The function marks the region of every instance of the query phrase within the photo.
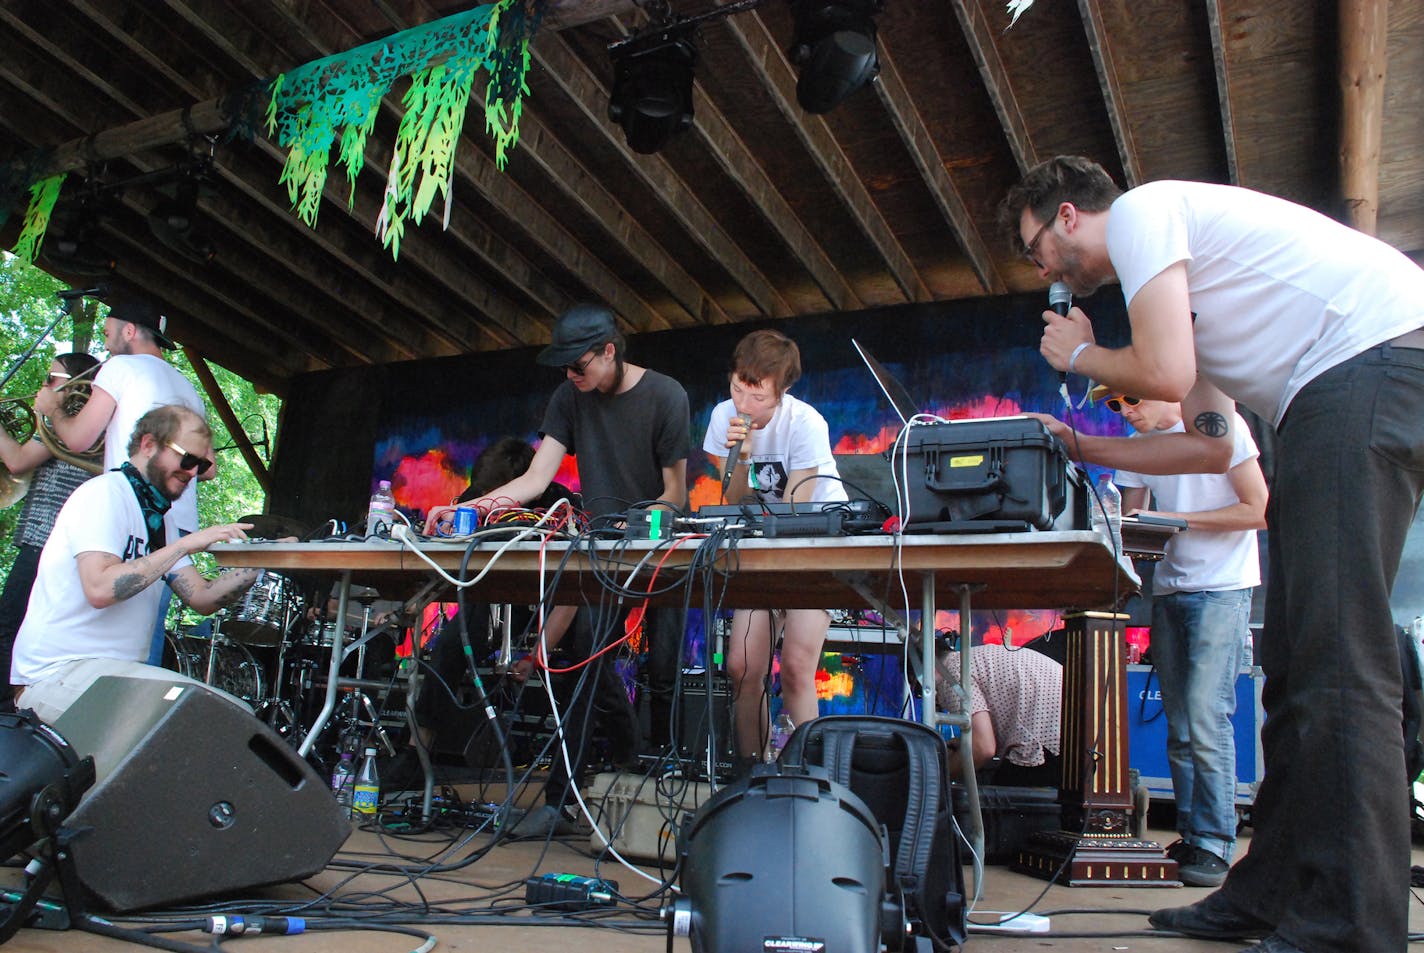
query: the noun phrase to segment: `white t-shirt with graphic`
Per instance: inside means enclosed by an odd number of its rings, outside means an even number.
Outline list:
[[[26,685],[43,680],[68,662],[89,657],[142,661],[147,658],[164,582],[156,582],[132,597],[102,609],[92,607],[84,593],[75,558],[83,552],[111,553],[127,562],[149,553],[147,526],[133,489],[122,472],[106,472],[79,486],[61,508],[40,560],[24,621],[16,635],[10,677],[13,684]],[[165,529],[169,541],[179,538],[172,510],[165,515]],[[170,573],[192,564],[187,556],[180,558]]]
[[[729,488],[729,500],[735,501],[756,489],[769,501],[778,502],[788,499],[793,488],[787,485],[791,473],[796,470],[815,469],[818,475],[814,482],[812,502],[843,501],[849,498],[840,479],[829,440],[829,428],[824,418],[811,406],[788,393],[783,395],[765,429],[752,431],[747,438],[751,446],[751,462],[748,473],[749,484],[742,493]],[[725,444],[731,419],[737,415],[733,400],[727,399],[715,406],[711,414],[703,448],[710,455],[726,457],[729,451]]]

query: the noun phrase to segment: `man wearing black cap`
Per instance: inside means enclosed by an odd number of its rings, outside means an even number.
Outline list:
[[[540,497],[554,479],[566,453],[577,457],[584,509],[592,518],[609,517],[637,505],[660,503],[681,510],[687,503],[686,460],[691,450],[689,402],[684,388],[668,376],[624,361],[625,342],[611,310],[599,305],[579,304],[562,315],[555,325],[552,343],[535,358],[540,365],[562,369],[566,378],[550,399],[540,429],[543,439],[525,473],[492,491],[474,505],[487,510],[490,501],[514,500],[525,504]],[[581,692],[565,714],[571,774],[576,783],[585,762],[591,704],[620,712],[628,707],[620,680],[602,655],[593,664],[587,684],[596,687],[592,701],[588,691]],[[547,808],[523,821],[516,833],[539,833],[564,828],[567,820],[556,813],[567,796],[568,780],[563,777],[563,757],[557,755],[546,793]],[[587,625],[575,623],[573,655],[587,658],[593,635],[622,627],[602,618]],[[652,636],[653,652],[677,652],[675,638]],[[567,622],[567,608],[545,628],[549,644],[558,641],[553,632]],[[432,511],[433,522],[449,511]],[[658,682],[667,674],[659,671],[652,676]]]
[[[162,357],[162,349],[172,350],[176,345],[166,336],[166,319],[150,301],[134,295],[113,299],[104,327],[105,346],[110,355],[95,375],[90,398],[80,412],[69,418],[59,412],[57,391],[48,391],[36,398],[36,411],[48,415],[58,436],[74,452],[89,449],[103,434],[105,470],[120,467],[127,459],[127,444],[138,420],[155,407],[180,404],[206,419],[206,409],[193,385]],[[173,519],[181,535],[196,532],[199,527],[194,479],[172,505]],[[169,600],[165,590],[157,619],[150,664],[158,664],[161,659],[164,621]],[[216,465],[197,478],[205,481],[216,475]]]
[[[104,344],[110,355],[95,376],[91,396],[80,412],[71,418],[43,405],[37,396],[35,409],[51,417],[58,435],[72,451],[88,449],[103,435],[105,440],[105,470],[120,466],[127,458],[126,445],[138,419],[154,407],[178,403],[206,418],[206,409],[192,384],[163,358],[162,349],[173,350],[175,345],[166,335],[166,320],[150,301],[135,296],[114,300],[104,326]],[[194,532],[198,527],[195,486],[190,483],[182,497],[173,505],[176,522],[183,532]],[[47,395],[45,399],[58,404],[58,395]],[[211,470],[203,476],[208,479],[215,472]]]

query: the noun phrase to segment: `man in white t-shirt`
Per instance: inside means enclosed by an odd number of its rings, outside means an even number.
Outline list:
[[[1264,529],[1268,490],[1257,459],[1260,454],[1244,420],[1237,414],[1232,422],[1233,448],[1230,469],[1224,474],[1145,475],[1118,468],[1113,479],[1122,490],[1124,514],[1149,511],[1154,497],[1156,514],[1185,520],[1188,528],[1170,539],[1153,575],[1151,656],[1158,677],[1167,724],[1169,761],[1176,804],[1176,824],[1181,839],[1166,850],[1178,863],[1178,877],[1190,886],[1219,886],[1224,880],[1234,851],[1237,820],[1235,809],[1236,757],[1232,722],[1254,587],[1261,584],[1256,530]],[[1110,394],[1106,405],[1123,416],[1138,434],[1182,432],[1180,404]]]
[[[151,301],[134,294],[114,298],[104,325],[105,346],[110,356],[95,374],[90,398],[78,414],[68,418],[43,403],[58,401],[56,396],[36,397],[36,410],[49,416],[57,434],[71,450],[89,449],[103,435],[105,470],[120,466],[128,456],[127,445],[138,419],[157,406],[182,405],[205,419],[206,409],[192,384],[161,355],[176,346],[166,335],[167,322]],[[195,532],[199,524],[196,497],[196,481],[191,482],[173,505],[173,516],[180,534]],[[169,600],[166,592],[157,600],[148,659],[155,664],[161,659],[165,620]],[[207,480],[216,476],[216,459],[198,479]]]
[[[1155,181],[1122,193],[1100,165],[1083,157],[1057,157],[1030,170],[1001,206],[1011,238],[1048,281],[1062,280],[1080,297],[1118,280],[1127,306],[1132,340],[1122,349],[1097,345],[1089,317],[1076,306],[1065,317],[1046,310],[1040,351],[1055,369],[1083,374],[1122,393],[1181,403],[1184,431],[1124,439],[1079,434],[1066,442],[1104,465],[1160,474],[1225,471],[1231,466],[1233,399],[1272,423],[1278,438],[1269,508],[1267,615],[1256,653],[1264,672],[1263,779],[1253,804],[1253,841],[1217,891],[1192,906],[1156,911],[1149,920],[1158,928],[1209,938],[1265,937],[1252,953],[1339,950],[1403,950],[1407,941],[1410,825],[1402,725],[1403,685],[1389,596],[1410,524],[1424,490],[1424,271],[1395,249],[1307,208],[1247,189],[1193,182]]]
[[[228,571],[211,580],[200,575],[188,557],[222,540],[242,540],[251,524],[226,524],[180,536],[170,506],[199,474],[211,466],[211,432],[201,417],[182,406],[164,406],[140,417],[128,446],[131,454],[121,467],[92,478],[73,493],[61,509],[42,554],[26,614],[16,638],[10,678],[17,687],[16,708],[33,708],[44,721],[53,721],[101,674],[183,681],[181,676],[146,664],[154,614],[164,581],[191,609],[208,614],[238,599],[257,578],[257,570]]]

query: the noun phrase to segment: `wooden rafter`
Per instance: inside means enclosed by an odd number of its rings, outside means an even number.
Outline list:
[[[592,126],[624,159],[628,165],[664,203],[691,237],[700,244],[732,277],[758,310],[767,316],[788,316],[792,311],[780,293],[739,247],[665,160],[656,155],[644,156],[632,152],[605,116],[608,93],[563,39],[556,35],[541,35],[530,47],[538,63],[583,112]]]
[[[1100,0],[1079,0],[1078,5],[1097,73],[1102,94],[1128,188],[1136,187],[1144,181],[1140,159],[1134,141],[1131,127],[1126,114],[1126,105],[1112,43],[1105,28]]]
[[[999,54],[995,36],[984,9],[982,0],[962,0],[951,4],[959,20],[962,33],[968,45],[1020,173],[1025,173],[1040,160],[1026,121],[1016,99],[1008,72]]]
[[[822,118],[805,113],[795,101],[796,76],[758,14],[754,12],[727,19],[728,27],[746,52],[752,66],[765,85],[772,98],[865,236],[877,250],[908,300],[923,301],[930,299],[930,294],[909,256],[899,242]]]
[[[965,203],[962,193],[904,85],[890,52],[882,48],[880,54],[881,73],[875,86],[882,102],[921,174],[930,193],[958,239],[986,293],[1004,294],[1006,286],[994,263],[989,250]]]

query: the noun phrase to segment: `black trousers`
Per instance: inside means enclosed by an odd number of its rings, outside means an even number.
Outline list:
[[[9,677],[15,636],[25,615],[31,590],[36,577],[42,547],[21,544],[0,597],[0,711],[10,710],[13,693]]]

